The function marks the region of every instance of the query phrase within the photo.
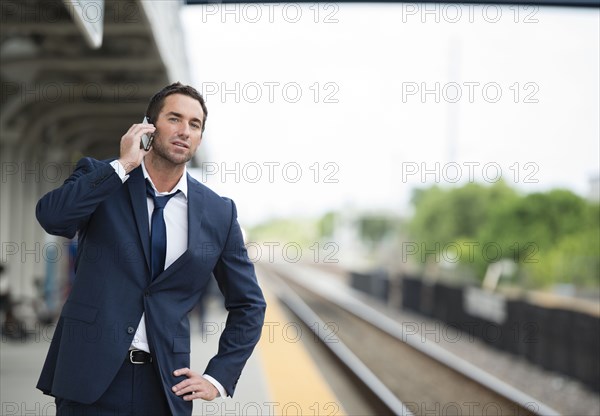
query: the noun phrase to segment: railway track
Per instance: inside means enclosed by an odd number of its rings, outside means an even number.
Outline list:
[[[274,284],[278,298],[308,327],[335,356],[340,363],[353,374],[356,382],[369,389],[374,399],[379,401],[376,407],[382,409],[388,414],[423,416],[430,415],[519,415],[558,415],[556,411],[511,387],[458,358],[447,353],[431,343],[410,343],[385,319],[366,306],[345,300],[339,292],[323,286],[309,286],[296,276],[292,276],[293,268],[263,267]]]

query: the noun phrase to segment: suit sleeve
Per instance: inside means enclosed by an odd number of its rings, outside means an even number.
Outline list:
[[[71,238],[76,234],[77,230],[85,225],[99,204],[111,195],[123,183],[115,170],[109,163],[95,160],[90,158],[83,158],[78,162],[74,171],[62,186],[44,195],[38,202],[36,208],[36,216],[41,226],[50,234]]]
[[[233,396],[234,390],[242,370],[260,337],[262,329],[266,307],[266,303],[256,278],[253,263],[249,260],[238,221],[235,204],[230,200],[232,213],[231,223],[225,247],[214,270],[214,274],[220,289],[225,299],[225,306],[228,311],[226,326],[221,336],[217,355],[211,359],[205,372],[220,382],[230,396]]]

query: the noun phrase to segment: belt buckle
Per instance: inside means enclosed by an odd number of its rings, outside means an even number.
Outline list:
[[[138,365],[139,364],[144,364],[147,362],[143,361],[135,361],[133,357],[133,353],[137,351],[142,351],[140,350],[130,350],[129,353],[129,359],[130,363]]]

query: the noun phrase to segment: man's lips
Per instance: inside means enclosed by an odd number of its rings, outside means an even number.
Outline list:
[[[175,141],[171,143],[177,147],[188,148],[189,148],[189,145],[187,143],[180,141]]]

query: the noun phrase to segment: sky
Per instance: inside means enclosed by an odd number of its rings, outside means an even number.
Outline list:
[[[599,104],[600,18],[598,9],[572,9],[529,6],[405,4],[265,3],[261,4],[218,4],[184,6],[182,14],[192,84],[204,94],[208,108],[207,127],[198,157],[203,167],[193,174],[218,193],[236,201],[240,221],[248,227],[274,218],[319,216],[328,211],[387,212],[409,216],[411,190],[432,185],[459,186],[468,182],[491,183],[501,179],[526,193],[560,187],[570,189],[586,197],[590,192],[590,180],[599,173]]]

